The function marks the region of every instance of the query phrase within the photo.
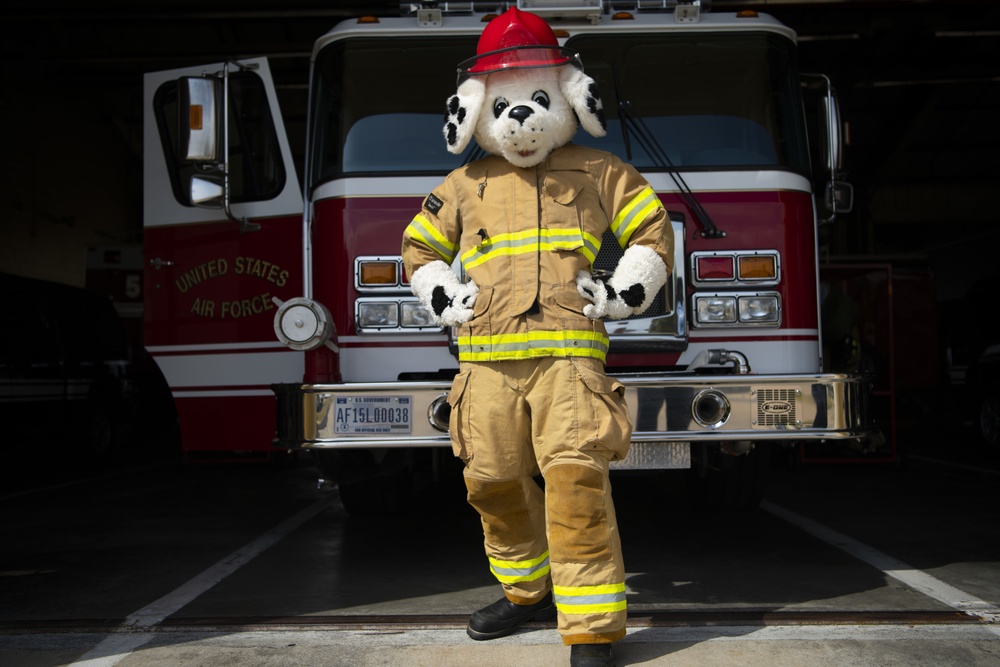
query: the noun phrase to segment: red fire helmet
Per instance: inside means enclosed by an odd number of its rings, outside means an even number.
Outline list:
[[[459,64],[459,82],[470,76],[486,74],[506,69],[517,69],[561,66],[570,63],[580,67],[578,55],[572,50],[559,46],[556,36],[549,25],[537,15],[513,7],[489,22],[484,29],[477,46],[477,55]]]

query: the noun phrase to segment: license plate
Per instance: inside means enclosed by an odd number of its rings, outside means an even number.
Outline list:
[[[411,396],[338,396],[335,400],[335,429],[337,434],[410,434],[412,429],[413,400]]]

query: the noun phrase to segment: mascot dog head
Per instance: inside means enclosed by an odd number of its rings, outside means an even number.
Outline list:
[[[569,142],[580,124],[590,134],[597,137],[605,135],[606,125],[602,103],[594,81],[584,73],[578,57],[571,51],[559,46],[552,29],[537,15],[512,8],[488,23],[479,41],[476,56],[460,64],[458,90],[448,101],[444,134],[449,152],[460,154],[474,135],[483,150],[504,158],[515,166],[527,168],[539,164],[555,149]]]

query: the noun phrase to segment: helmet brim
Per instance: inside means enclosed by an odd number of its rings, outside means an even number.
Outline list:
[[[533,45],[531,46],[518,46],[501,49],[477,55],[460,63],[458,67],[458,83],[460,84],[469,77],[483,75],[505,70],[555,67],[571,64],[582,69],[582,65],[578,53],[566,47]]]

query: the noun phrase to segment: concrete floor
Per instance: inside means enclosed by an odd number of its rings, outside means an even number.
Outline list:
[[[431,485],[420,493],[403,516],[362,520],[345,514],[334,488],[316,489],[316,470],[302,457],[273,465],[175,467],[160,461],[128,461],[100,470],[68,469],[28,456],[15,475],[5,466],[0,516],[5,536],[0,551],[0,664],[21,667],[64,665],[273,665],[526,667],[568,664],[569,649],[561,645],[553,623],[533,624],[513,636],[489,642],[472,642],[464,633],[466,615],[500,595],[485,566],[478,521],[456,484]],[[1000,665],[1000,529],[996,520],[997,469],[988,451],[971,467],[959,441],[946,450],[913,442],[902,465],[775,465],[763,509],[746,514],[704,514],[693,510],[672,478],[623,476],[614,481],[628,568],[630,624],[628,637],[617,646],[618,665]],[[962,468],[926,460],[951,453]]]

